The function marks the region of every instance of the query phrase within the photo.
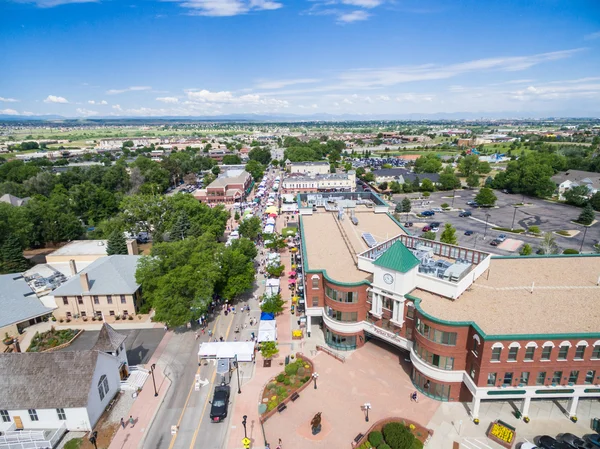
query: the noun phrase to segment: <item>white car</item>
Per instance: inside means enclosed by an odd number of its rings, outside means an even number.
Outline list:
[[[440,208],[431,208],[430,210],[434,211],[435,212],[442,212],[444,211]]]
[[[535,444],[528,442],[523,442],[519,447],[519,449],[539,449]]]

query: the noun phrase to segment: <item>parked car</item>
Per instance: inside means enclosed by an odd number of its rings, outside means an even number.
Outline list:
[[[478,203],[476,202],[472,202],[471,207],[476,207],[474,208],[480,207]]]
[[[519,447],[519,449],[540,449],[535,444],[528,442],[523,442]]]
[[[600,448],[600,434],[591,434],[587,435],[584,435],[584,439],[594,447]]]
[[[432,208],[431,210],[434,212],[441,212],[444,211],[440,208]]]
[[[502,242],[500,241],[496,239],[495,239],[490,242],[491,247],[492,246],[497,246]]]
[[[230,393],[230,387],[226,385],[215,386],[215,388],[212,401],[210,401],[211,405],[210,416],[211,422],[221,422],[227,417]]]
[[[500,234],[496,239],[500,241],[500,242],[504,242],[506,240],[507,236],[504,234]]]
[[[553,438],[547,435],[545,435],[538,438],[538,446],[542,449],[571,449],[567,444],[560,442]]]
[[[466,230],[464,234],[464,235],[468,236],[473,235],[474,231],[470,230]]]
[[[405,224],[404,222],[404,227],[411,227],[413,226],[413,222],[406,222]]]
[[[442,225],[441,224],[440,222],[432,222],[428,225],[433,228],[438,228]]]
[[[463,211],[459,213],[459,217],[468,217],[472,216],[472,213],[469,211]]]
[[[424,232],[428,232],[432,230],[430,226],[426,226],[424,227],[423,227],[422,231]]]
[[[569,433],[565,433],[559,436],[560,441],[569,445],[573,449],[589,449],[594,447],[591,444],[586,442],[582,439],[573,434]]]
[[[426,210],[421,213],[422,216],[434,216],[435,214],[435,212],[431,210]]]

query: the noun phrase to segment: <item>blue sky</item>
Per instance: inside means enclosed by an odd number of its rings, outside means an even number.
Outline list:
[[[240,113],[309,114],[319,113],[379,115],[438,113],[521,113],[525,115],[600,115],[600,5],[597,0],[200,0],[135,1],[115,0],[0,0],[0,114],[57,114],[65,116],[195,116]]]

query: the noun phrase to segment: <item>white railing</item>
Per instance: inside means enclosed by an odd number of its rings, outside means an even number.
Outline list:
[[[51,435],[46,435],[46,432],[52,432],[52,430],[46,431],[41,430],[37,431],[7,431],[2,435],[0,437],[0,449],[52,449],[58,442],[62,436],[66,431],[66,426],[64,423],[57,429],[55,429]]]

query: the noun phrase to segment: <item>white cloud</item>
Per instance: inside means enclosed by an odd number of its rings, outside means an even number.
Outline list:
[[[4,110],[0,110],[0,114],[7,115],[20,115],[19,112],[13,109],[2,109]]]
[[[88,104],[94,105],[95,103],[95,101],[93,100],[88,100]]]
[[[197,91],[189,90],[187,92],[188,99],[194,102],[207,103],[217,103],[245,105],[267,105],[281,107],[288,107],[289,103],[284,100],[270,99],[264,98],[257,94],[249,94],[237,96],[228,91],[213,92],[206,90]]]
[[[18,102],[19,100],[12,98],[10,98],[0,97],[0,102]]]
[[[387,95],[380,95],[376,97],[376,100],[385,101],[389,101],[390,99],[391,98]]]
[[[157,97],[156,100],[165,103],[170,103],[172,104],[180,102],[178,101],[180,100],[176,97]]]
[[[141,91],[145,91],[153,89],[149,86],[133,86],[122,89],[111,89],[105,92],[109,95],[121,94],[126,92]]]
[[[65,104],[69,103],[67,99],[63,97],[59,96],[49,95],[48,96],[44,101],[46,103],[54,103]]]
[[[575,84],[570,81],[563,81],[561,85],[556,82],[546,83],[535,86],[531,85],[526,88],[507,93],[510,98],[522,101],[541,100],[550,100],[584,98],[591,99],[600,98],[600,83]]]
[[[304,78],[302,79],[275,80],[267,81],[263,81],[258,83],[255,87],[262,89],[278,89],[289,86],[299,84],[305,84],[316,83],[320,81],[319,79],[311,78]]]
[[[99,113],[96,111],[89,110],[82,108],[77,108],[76,111],[80,116],[87,116],[85,117],[97,115]]]
[[[122,109],[120,105],[118,104],[116,104],[112,106],[113,109],[117,111],[122,111]]]
[[[99,0],[20,0],[21,2],[26,3],[35,3],[35,5],[41,8],[49,8],[68,4],[91,3],[95,3]]]
[[[234,16],[247,13],[252,11],[273,10],[283,7],[282,3],[276,1],[266,0],[171,0],[180,4],[180,6],[189,10],[191,15],[195,15],[219,17],[223,17]]]
[[[342,101],[342,104],[347,104],[349,105],[354,103],[350,100],[351,99],[346,98],[345,97]]]
[[[354,22],[367,20],[371,15],[367,12],[362,10],[358,10],[352,12],[340,14],[337,18],[337,23],[354,23]]]
[[[591,40],[600,39],[600,31],[596,32],[595,32],[585,35],[584,38],[586,40]]]
[[[350,5],[358,7],[367,8],[373,8],[378,6],[382,4],[384,0],[342,0],[342,3],[346,5]]]
[[[431,102],[435,97],[434,95],[428,94],[405,93],[402,93],[396,97],[396,101],[401,102],[409,102],[413,103],[422,102]]]

